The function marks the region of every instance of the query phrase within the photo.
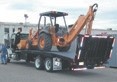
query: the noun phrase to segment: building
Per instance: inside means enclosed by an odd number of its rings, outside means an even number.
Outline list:
[[[0,35],[1,39],[0,37],[0,43],[6,43],[10,42],[8,41],[10,37],[13,32],[17,32],[17,29],[20,28],[22,29],[22,32],[27,32],[25,33],[29,32],[29,29],[32,28],[37,28],[37,24],[32,24],[28,23],[26,24],[22,23],[18,23],[6,22],[0,22]]]

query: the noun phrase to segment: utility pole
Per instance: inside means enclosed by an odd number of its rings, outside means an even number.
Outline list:
[[[26,27],[26,24],[28,16],[29,15],[25,14],[24,13],[25,23],[24,27]]]

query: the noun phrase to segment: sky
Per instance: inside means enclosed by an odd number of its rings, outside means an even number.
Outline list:
[[[78,19],[79,15],[83,14],[85,15],[87,13],[89,6],[95,4],[93,3],[97,3],[99,7],[98,6],[98,11],[97,11],[93,25],[93,28],[96,29],[105,29],[112,28],[113,30],[117,30],[117,0],[0,0],[0,22],[13,22],[18,23],[25,22],[24,14],[26,14],[28,15],[27,22],[37,24],[38,22],[39,17],[39,13],[45,12],[48,11],[53,11],[51,10],[66,12],[69,14],[66,18],[67,24],[74,24],[77,19]]]

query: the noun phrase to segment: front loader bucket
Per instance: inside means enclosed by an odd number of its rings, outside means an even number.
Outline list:
[[[77,48],[76,52],[77,56],[76,54],[76,60],[79,61],[84,61],[84,63],[86,66],[91,65],[95,66],[99,66],[107,62],[107,61],[110,57],[112,52],[112,50],[114,43],[114,39],[115,41],[114,37],[110,36],[95,36],[83,35],[79,35],[77,41],[78,45],[77,43]]]

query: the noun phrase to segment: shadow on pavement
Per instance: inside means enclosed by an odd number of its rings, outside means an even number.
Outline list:
[[[79,70],[75,71],[71,70],[73,71],[68,70],[64,70],[60,71],[49,72],[50,74],[54,74],[57,75],[55,74],[60,75],[68,76],[79,77],[85,77],[83,76],[87,77],[94,76],[98,76],[102,75],[95,70],[97,69],[90,69],[86,70]],[[33,67],[34,69],[34,63],[33,62],[29,63],[27,63],[24,61],[14,61],[10,63],[13,64],[27,67]],[[39,72],[43,72],[41,69]],[[44,71],[46,71],[45,69]],[[36,69],[35,68],[35,70],[36,70]],[[38,71],[38,70],[37,69],[37,71]],[[99,71],[99,70],[98,69],[98,71]],[[48,75],[48,72],[47,73]]]
[[[20,65],[27,67],[34,67],[34,63],[32,62],[28,63],[25,61],[17,61],[13,60],[15,61],[10,62],[11,64]]]

